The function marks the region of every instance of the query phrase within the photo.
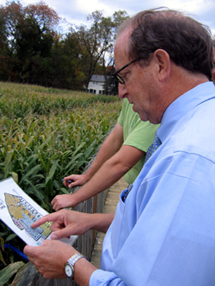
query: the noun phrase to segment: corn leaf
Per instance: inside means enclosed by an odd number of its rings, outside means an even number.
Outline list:
[[[25,265],[24,262],[20,261],[18,262],[16,262],[9,265],[0,271],[0,286],[2,286],[9,281],[9,280],[19,269]]]

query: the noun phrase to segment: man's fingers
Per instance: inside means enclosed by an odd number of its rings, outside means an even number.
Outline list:
[[[61,209],[56,202],[53,206],[53,208],[55,211],[59,211]]]
[[[52,207],[55,203],[55,196],[51,202]]]
[[[34,257],[33,253],[34,247],[35,246],[32,246],[26,245],[23,250],[24,254],[27,255],[28,259],[31,261]]]
[[[45,216],[35,222],[30,226],[33,228],[35,228],[47,222],[51,222],[55,221],[60,217],[59,214],[60,213],[53,213],[51,214],[45,215]]]
[[[64,229],[56,231],[52,233],[51,238],[53,240],[58,240],[62,238],[68,238],[72,235],[74,234],[72,232],[71,234],[71,229],[65,228]]]
[[[50,215],[47,215],[43,217],[35,222],[30,226],[33,228],[35,228],[43,224],[48,221],[52,221],[50,217]]]

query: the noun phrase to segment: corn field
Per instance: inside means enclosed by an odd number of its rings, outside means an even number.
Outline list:
[[[36,86],[7,83],[0,82],[0,180],[12,176],[22,189],[36,201],[40,205],[50,213],[52,210],[50,202],[55,195],[69,192],[63,185],[62,180],[65,176],[73,173],[77,174],[83,172],[86,166],[104,139],[110,129],[115,123],[118,117],[121,107],[121,102],[119,98],[113,96],[95,95],[65,90],[60,90]],[[0,224],[0,236],[7,242],[13,239],[15,235],[8,230],[4,225]]]

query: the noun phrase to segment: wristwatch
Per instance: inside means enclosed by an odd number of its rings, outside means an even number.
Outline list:
[[[67,276],[68,277],[73,279],[74,275],[74,265],[79,259],[84,258],[85,258],[82,254],[78,253],[77,253],[73,255],[67,262],[65,266],[65,273]]]

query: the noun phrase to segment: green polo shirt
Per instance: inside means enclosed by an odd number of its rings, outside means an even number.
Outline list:
[[[145,152],[146,153],[148,148],[152,143],[156,132],[159,126],[152,124],[148,121],[145,122],[141,120],[138,113],[134,112],[132,106],[127,99],[123,99],[122,109],[120,115],[118,119],[118,123],[123,127],[123,137],[124,141],[123,145],[133,146]],[[134,167],[129,170],[124,176],[125,179],[128,184],[132,184],[138,175],[142,168],[144,163],[145,156],[143,156],[137,163]]]

